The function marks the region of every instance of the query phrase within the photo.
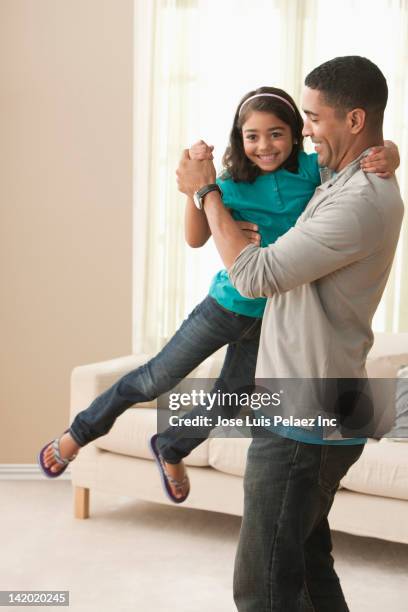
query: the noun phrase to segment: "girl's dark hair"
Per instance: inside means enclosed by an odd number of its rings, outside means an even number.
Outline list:
[[[247,157],[244,150],[242,132],[242,127],[251,113],[255,111],[272,113],[289,126],[291,130],[294,143],[291,154],[281,167],[295,174],[298,170],[298,154],[303,148],[303,138],[302,134],[303,120],[297,107],[291,96],[281,89],[265,86],[249,92],[241,100],[236,111],[230,136],[228,146],[222,159],[224,170],[222,176],[231,178],[236,182],[254,182],[262,173],[261,169],[250,161]],[[240,114],[239,111],[242,105],[248,98],[261,93],[273,94],[287,100],[293,108],[293,111],[288,104],[281,99],[269,96],[263,96],[255,98],[244,105]]]

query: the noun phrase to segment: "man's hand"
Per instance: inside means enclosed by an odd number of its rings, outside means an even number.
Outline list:
[[[371,147],[369,154],[361,160],[360,165],[363,171],[373,173],[382,178],[390,178],[393,174],[400,164],[400,160],[398,147],[391,141],[384,141],[384,146]]]
[[[213,160],[213,152],[214,146],[208,145],[202,140],[201,140],[191,146],[189,150],[189,156],[191,160]]]
[[[216,177],[216,172],[212,160],[204,160],[200,161],[196,160],[191,160],[189,156],[189,150],[185,149],[181,158],[178,169],[176,170],[178,190],[190,197],[192,197],[195,192],[209,184],[215,183]]]
[[[249,240],[250,243],[260,247],[261,237],[258,231],[258,226],[253,223],[245,221],[235,221],[237,225],[240,229],[245,237]]]

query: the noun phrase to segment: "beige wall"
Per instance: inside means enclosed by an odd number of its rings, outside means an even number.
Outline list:
[[[76,365],[110,358],[131,352],[132,60],[132,0],[0,0],[0,242],[1,290],[0,332],[1,354],[0,415],[0,463],[34,463],[38,448],[68,425],[70,371]]]

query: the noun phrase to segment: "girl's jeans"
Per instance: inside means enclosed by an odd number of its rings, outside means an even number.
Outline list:
[[[88,408],[77,414],[70,428],[71,435],[79,445],[83,446],[95,439],[108,433],[117,418],[128,408],[136,403],[149,401],[170,390],[210,355],[226,344],[228,348],[220,376],[215,386],[230,389],[237,380],[240,387],[253,386],[261,325],[261,319],[237,314],[223,308],[212,297],[207,296],[191,313],[165,347],[149,362],[125,375],[111,387],[94,400]],[[168,463],[176,463],[186,456],[208,436],[211,428],[197,430],[197,437],[191,437],[193,429],[189,428],[189,437],[185,439],[182,427],[172,427],[158,437],[158,444],[161,454]],[[198,410],[205,413],[205,409],[200,406]],[[196,409],[189,414],[198,413]]]

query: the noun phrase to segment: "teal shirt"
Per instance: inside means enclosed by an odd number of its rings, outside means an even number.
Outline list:
[[[321,183],[317,155],[300,152],[298,157],[299,165],[297,174],[282,169],[259,176],[253,183],[243,182],[234,182],[231,178],[223,179],[218,177],[217,182],[223,193],[223,201],[226,207],[230,208],[234,219],[249,221],[258,225],[261,238],[261,246],[264,247],[274,242],[294,225],[314,193],[315,189]],[[240,295],[230,282],[226,269],[217,273],[213,279],[210,288],[209,293],[219,304],[231,311],[248,316],[257,317],[262,317],[266,303],[266,298],[247,298]]]

